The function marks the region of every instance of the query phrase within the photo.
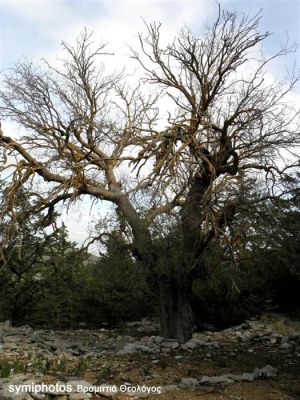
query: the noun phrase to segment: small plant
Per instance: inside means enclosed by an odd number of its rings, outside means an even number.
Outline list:
[[[43,370],[42,370],[44,374],[45,374],[53,369],[53,361],[49,359],[45,360],[43,367]]]
[[[6,359],[1,359],[0,362],[0,378],[5,378],[9,377],[11,373],[18,373],[23,372],[26,370],[26,366],[22,363],[18,361],[10,361]]]
[[[13,362],[11,369],[12,369],[13,373],[17,374],[18,373],[25,372],[27,368],[27,366],[22,363],[18,361],[14,361],[16,362]]]
[[[5,378],[9,377],[11,369],[11,367],[10,363],[6,360],[0,360],[0,378]]]
[[[161,361],[160,359],[159,365],[162,370],[165,370],[167,368],[168,364],[167,360],[166,359],[162,359]]]
[[[144,368],[143,366],[143,372],[145,376],[151,376],[152,374],[150,370],[150,367],[149,366],[145,366]]]
[[[65,358],[63,358],[57,362],[57,371],[62,372],[64,372],[66,369],[66,362]]]
[[[106,379],[110,377],[111,373],[111,368],[108,366],[107,366],[103,368],[102,375],[101,373],[102,378]]]
[[[83,372],[88,368],[88,360],[82,359],[80,359],[76,365],[70,371],[70,375],[78,376],[79,375]]]

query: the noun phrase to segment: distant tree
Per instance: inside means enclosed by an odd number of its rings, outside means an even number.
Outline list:
[[[13,121],[23,128],[23,137],[2,135],[0,141],[5,162],[3,169],[11,167],[14,171],[7,196],[6,218],[10,217],[14,227],[14,200],[16,188],[24,185],[30,189],[36,212],[47,209],[49,218],[55,206],[61,202],[71,202],[85,195],[112,203],[123,222],[120,227],[127,239],[134,257],[146,264],[155,278],[160,300],[161,333],[164,337],[177,338],[181,343],[190,338],[194,326],[190,305],[191,286],[194,278],[203,268],[204,253],[214,240],[226,234],[240,206],[253,205],[263,200],[283,197],[286,192],[277,182],[284,171],[293,166],[287,160],[294,157],[293,147],[299,144],[299,115],[285,99],[297,82],[299,76],[293,71],[285,81],[276,81],[267,74],[270,61],[295,49],[286,46],[269,58],[262,56],[259,60],[254,52],[269,33],[258,33],[259,17],[239,17],[234,13],[220,11],[215,22],[200,38],[186,28],[166,47],[161,42],[159,24],[148,25],[146,35],[140,35],[141,52],[133,51],[132,55],[145,73],[144,80],[132,88],[122,74],[105,75],[98,61],[104,54],[103,45],[93,50],[90,34],[85,30],[74,47],[62,43],[67,55],[61,67],[51,67],[48,63],[45,70],[28,63],[20,63],[2,80],[0,115]],[[162,214],[171,214],[180,221],[182,240],[180,248],[181,255],[177,265],[158,268],[160,253],[155,244],[154,225],[160,222]],[[256,199],[242,199],[229,188],[238,187],[241,177],[256,174],[264,176],[262,189]],[[160,108],[162,98],[168,99],[170,107],[168,117],[163,120]],[[147,93],[148,84],[157,91]],[[13,162],[8,156],[17,157]]]
[[[38,278],[41,294],[39,301],[35,303],[31,310],[30,319],[35,325],[46,326],[57,329],[61,329],[78,327],[78,323],[84,318],[81,315],[81,304],[83,296],[85,278],[87,274],[86,270],[89,262],[89,258],[87,253],[78,249],[75,244],[69,240],[67,231],[64,225],[53,233],[44,251],[40,266]]]
[[[21,188],[18,192],[15,205],[17,228],[10,237],[3,251],[3,257],[0,261],[0,319],[10,319],[15,326],[26,322],[36,326],[67,327],[78,323],[80,297],[78,295],[84,268],[84,262],[87,258],[86,253],[77,249],[74,244],[68,240],[65,226],[59,228],[55,226],[54,230],[46,229],[44,216],[28,214],[32,206],[26,192]],[[4,207],[4,199],[7,189],[2,185],[2,192],[0,209]],[[0,235],[5,227],[1,226]],[[52,223],[57,218],[53,215]]]
[[[15,198],[15,215],[17,227],[10,236],[3,251],[3,257],[0,261],[0,277],[1,309],[0,314],[10,319],[14,324],[18,324],[25,320],[27,315],[40,293],[40,286],[36,276],[39,271],[42,258],[45,253],[45,249],[51,236],[45,232],[45,227],[42,222],[43,217],[34,214],[29,220],[27,213],[30,207],[30,203],[24,190],[20,189]],[[2,212],[5,205],[5,197],[8,189],[2,183],[1,186],[2,191],[0,208]],[[6,228],[10,228],[10,221],[4,220],[0,230],[0,238],[7,232]]]
[[[99,261],[89,267],[89,279],[86,284],[86,288],[83,297],[83,318],[91,325],[98,325],[101,323],[106,322],[113,326],[121,322],[140,319],[152,315],[155,311],[156,302],[147,277],[148,273],[143,264],[133,259],[127,249],[120,244],[121,236],[118,232],[112,232],[109,236],[106,242],[106,253],[100,257]]]

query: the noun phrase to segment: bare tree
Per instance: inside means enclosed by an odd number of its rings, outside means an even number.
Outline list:
[[[62,202],[70,202],[86,195],[113,203],[117,212],[130,232],[132,254],[146,264],[156,278],[160,301],[161,329],[163,336],[185,342],[192,334],[193,322],[189,299],[193,277],[201,272],[203,254],[213,240],[226,232],[239,206],[248,202],[231,191],[248,174],[258,173],[265,176],[265,189],[261,194],[261,199],[279,197],[285,194],[277,183],[283,173],[294,165],[288,165],[288,158],[299,143],[298,114],[285,102],[285,97],[293,88],[299,77],[293,72],[287,82],[270,81],[267,69],[270,61],[295,49],[286,46],[270,58],[254,58],[254,50],[270,33],[258,33],[259,17],[247,18],[219,10],[216,22],[199,38],[185,28],[167,47],[161,45],[159,24],[148,24],[145,36],[140,35],[140,52],[132,51],[132,56],[145,72],[143,86],[139,83],[133,88],[127,83],[125,75],[105,75],[97,60],[104,56],[103,45],[93,51],[90,34],[85,30],[75,47],[62,43],[67,55],[62,68],[55,68],[47,64],[46,71],[27,63],[18,64],[3,81],[1,116],[16,122],[24,131],[22,138],[1,135],[0,142],[6,162],[1,169],[14,168],[9,185],[5,215],[14,223],[14,197],[19,187],[26,184],[35,203],[34,212],[48,210],[49,221],[56,205]],[[153,242],[153,225],[161,215],[175,212],[181,223],[183,240],[180,259],[176,268],[165,273],[156,270],[159,255]],[[162,126],[159,106],[162,98],[170,102],[170,111]],[[137,200],[148,190],[152,193],[147,208]],[[121,178],[123,171],[130,171],[132,177],[125,182]],[[150,83],[157,93],[149,96],[145,91]],[[9,162],[14,156],[15,162]]]

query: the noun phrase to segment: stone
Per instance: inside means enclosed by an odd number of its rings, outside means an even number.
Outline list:
[[[286,349],[290,349],[292,346],[287,342],[282,343],[279,347],[281,349],[285,350]]]
[[[165,385],[161,387],[161,392],[164,393],[170,392],[174,391],[179,390],[178,386],[173,384],[173,385],[171,384],[169,385]]]
[[[211,376],[213,377],[204,376],[200,379],[200,383],[203,384],[214,384],[227,383],[231,383],[235,381],[230,377],[227,375],[222,375],[220,376]]]
[[[139,341],[131,343],[126,344],[123,348],[116,353],[117,356],[127,355],[129,354],[133,354],[139,351],[148,352],[148,353],[151,352],[151,351],[148,346],[146,346],[141,342],[137,342]]]
[[[236,381],[247,381],[251,382],[255,380],[255,375],[252,373],[244,373],[240,375],[228,374],[227,376],[233,380]]]
[[[92,398],[92,394],[90,393],[70,393],[68,397],[68,400],[85,400],[90,399]]]
[[[177,340],[173,339],[168,339],[170,340],[164,340],[161,344],[162,347],[164,348],[168,348],[173,350],[179,347],[179,344]]]
[[[198,379],[189,377],[187,378],[182,378],[179,384],[178,385],[179,388],[184,389],[192,389],[194,390],[198,388],[199,387],[199,383]]]
[[[244,373],[239,375],[235,374],[227,374],[219,376],[204,376],[199,380],[200,384],[215,384],[230,383],[243,381],[247,381],[251,382],[258,378],[264,377],[269,378],[273,377],[277,375],[277,369],[269,365],[267,365],[261,368],[257,368],[251,373]]]
[[[288,342],[289,340],[289,336],[283,336],[281,339],[281,345]]]
[[[30,394],[33,399],[36,400],[46,400],[46,395],[41,393],[37,393],[37,394],[32,393]]]
[[[4,350],[13,350],[18,348],[18,345],[14,343],[6,342],[6,344],[5,342],[3,346],[2,346]]]
[[[26,375],[21,374],[17,374],[2,382],[0,389],[0,399],[3,400],[32,400],[32,399],[31,395],[27,392],[18,393],[12,392],[9,389],[11,384],[12,385],[17,386],[25,384],[30,381],[27,379],[30,378]]]
[[[196,348],[197,346],[197,342],[192,340],[191,340],[187,342],[182,345],[181,346],[182,349],[186,350],[189,349],[187,350],[192,350]]]
[[[4,336],[3,342],[6,343],[13,343],[17,342],[30,343],[30,341],[27,337],[19,335],[9,335],[5,337]]]
[[[270,365],[267,365],[261,368],[256,368],[253,372],[255,376],[255,378],[262,377],[270,378],[273,377],[277,376],[277,369]]]
[[[160,336],[155,336],[153,340],[155,342],[153,343],[159,344],[163,342],[164,338]]]
[[[213,341],[205,343],[205,347],[206,346],[209,348],[219,348],[220,346],[220,344],[219,343],[215,341]]]

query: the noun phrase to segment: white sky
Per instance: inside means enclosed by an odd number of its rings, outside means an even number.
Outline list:
[[[146,22],[158,21],[162,22],[162,32],[166,38],[172,38],[183,25],[187,25],[200,34],[206,23],[213,21],[217,13],[217,4],[215,0],[183,0],[179,1],[123,0],[0,0],[0,71],[11,67],[23,57],[39,62],[43,57],[55,63],[57,56],[60,52],[60,44],[61,40],[72,43],[85,26],[95,32],[94,39],[108,43],[108,49],[114,52],[115,56],[110,59],[109,68],[118,68],[124,65],[129,66],[127,43],[137,48],[137,33],[144,30],[143,18]],[[284,39],[286,33],[292,42],[300,42],[300,0],[295,0],[223,0],[220,5],[227,10],[242,12],[253,15],[262,9],[261,31],[267,30],[273,32],[272,36],[266,40],[264,48],[267,53],[272,53],[280,48],[280,41]],[[82,242],[86,236],[89,221],[98,219],[99,206],[90,215],[90,203],[86,200],[79,205],[64,217],[68,227],[71,239]],[[299,65],[299,51],[297,55],[287,57],[284,64],[274,66],[274,73],[284,71],[285,66],[290,66],[298,55],[298,67]],[[2,127],[6,134],[13,134],[14,127],[5,121]]]

